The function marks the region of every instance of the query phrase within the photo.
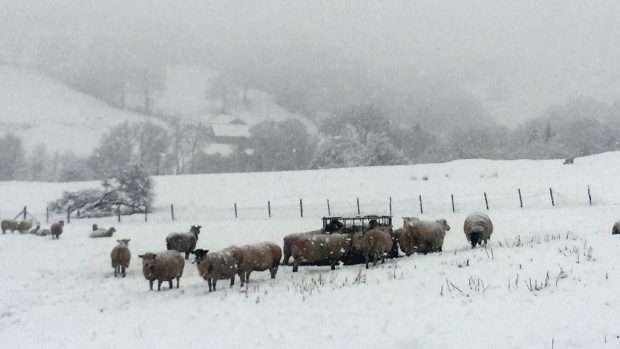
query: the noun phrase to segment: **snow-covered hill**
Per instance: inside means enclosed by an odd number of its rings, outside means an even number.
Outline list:
[[[562,165],[562,160],[534,161],[463,160],[444,164],[290,172],[157,177],[156,182],[156,212],[148,217],[124,217],[120,225],[112,218],[93,220],[71,220],[60,240],[8,233],[0,238],[0,275],[5,275],[5,286],[0,289],[0,339],[8,347],[140,347],[185,346],[281,348],[380,347],[415,348],[552,348],[620,348],[620,331],[616,325],[620,308],[619,236],[611,236],[611,225],[620,218],[619,201],[620,152],[614,152],[576,159],[574,165]],[[446,236],[443,253],[404,257],[367,270],[360,266],[341,266],[331,273],[328,267],[302,267],[296,274],[283,265],[274,281],[264,272],[253,272],[248,288],[229,288],[223,280],[211,294],[192,263],[186,263],[180,289],[149,292],[137,254],[165,249],[165,236],[172,231],[186,231],[192,223],[204,226],[197,245],[214,251],[232,244],[280,241],[285,234],[318,228],[329,197],[333,214],[355,214],[358,195],[362,213],[387,213],[389,196],[393,196],[394,224],[400,225],[400,215],[415,215],[425,219],[446,218],[452,228]],[[0,182],[0,217],[12,216],[25,204],[41,219],[45,201],[56,198],[63,191],[97,186],[95,182],[65,184]],[[483,192],[487,193],[495,231],[488,249],[469,249],[461,228],[466,215],[475,210],[485,210]],[[108,255],[117,238],[131,238],[132,261],[126,279],[113,279]],[[91,223],[117,227],[118,233],[112,239],[88,239]],[[549,186],[554,190],[556,207],[550,207]],[[170,221],[169,204],[174,202],[176,221]],[[520,208],[516,188],[522,188],[524,208]],[[304,218],[299,217],[299,197],[304,199]],[[267,218],[266,200],[271,200],[273,217]],[[418,195],[424,198],[424,214],[419,214]],[[455,195],[456,213],[451,213],[450,194]],[[232,205],[238,202],[240,217],[235,220]],[[586,186],[590,185],[593,205],[589,205]]]
[[[137,114],[116,109],[94,98],[79,92],[62,83],[41,74],[19,68],[0,65],[0,132],[11,130],[22,136],[26,149],[31,149],[38,144],[44,144],[47,148],[48,153],[72,151],[78,155],[89,155],[98,144],[100,136],[111,127],[127,121],[132,122],[140,122],[153,119]]]

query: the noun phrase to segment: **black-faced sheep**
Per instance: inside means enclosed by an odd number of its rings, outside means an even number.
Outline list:
[[[112,249],[111,254],[111,264],[114,269],[114,277],[117,277],[117,275],[122,274],[122,278],[126,276],[126,270],[129,266],[131,258],[131,253],[128,247],[129,239],[120,239],[122,240],[117,240],[118,244]]]
[[[158,280],[158,291],[161,291],[161,285],[164,281],[168,281],[170,290],[173,288],[173,281],[176,277],[177,283],[177,288],[179,288],[179,280],[183,273],[184,264],[184,260],[182,255],[175,251],[164,251],[155,253],[148,252],[143,255],[139,255],[143,263],[143,275],[149,282],[150,291],[153,290],[153,281]]]
[[[317,230],[313,231],[300,233],[295,233],[284,236],[283,241],[283,258],[282,265],[288,265],[289,260],[292,254],[292,247],[295,241],[307,238],[321,233],[321,230]]]
[[[467,239],[471,244],[472,248],[478,244],[487,243],[491,236],[493,232],[493,225],[488,215],[479,212],[471,214],[465,219],[464,224],[464,232]]]
[[[435,252],[441,252],[446,232],[450,230],[450,227],[445,219],[441,219],[434,221],[425,221],[419,220],[410,222],[407,226],[403,227],[403,231],[401,234],[401,238],[404,243],[401,249],[407,255],[416,252],[425,254]]]
[[[112,237],[116,230],[113,226],[108,229],[99,228],[97,229],[92,231],[89,235],[90,238],[95,238]]]
[[[298,272],[298,267],[303,260],[312,264],[318,264],[324,262],[328,262],[331,266],[331,270],[335,270],[335,266],[338,262],[346,253],[352,249],[352,237],[346,234],[341,234],[334,233],[330,234],[325,234],[309,236],[305,238],[300,238],[293,242],[292,250],[293,264],[293,272]]]
[[[232,251],[236,246],[217,252],[209,252],[208,250],[196,249],[190,253],[195,255],[194,263],[196,263],[200,275],[208,282],[209,292],[216,290],[216,284],[219,279],[230,279],[230,288],[234,285],[235,276],[238,272],[238,264],[232,253]]]
[[[52,224],[50,228],[52,239],[59,239],[59,236],[63,233],[64,221],[60,221]]]
[[[354,244],[359,243],[359,249],[361,250],[365,260],[366,268],[368,268],[369,261],[372,257],[373,263],[375,267],[380,256],[384,264],[385,260],[385,254],[391,251],[393,246],[393,242],[391,234],[387,231],[379,229],[372,229],[365,233],[359,242],[354,241]]]
[[[260,244],[247,245],[240,247],[231,248],[232,255],[238,261],[238,271],[242,286],[247,282],[249,282],[250,273],[254,271],[262,271],[269,270],[272,279],[276,278],[276,275],[282,255],[282,250],[277,244],[269,242],[259,243]]]
[[[615,235],[620,234],[620,221],[617,221],[613,226],[612,231],[612,235]]]
[[[185,259],[188,259],[190,252],[194,251],[198,238],[200,231],[201,226],[196,226],[192,225],[189,233],[173,233],[169,234],[166,238],[166,244],[167,250],[174,250],[185,254]]]

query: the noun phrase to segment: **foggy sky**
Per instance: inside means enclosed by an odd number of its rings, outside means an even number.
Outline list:
[[[443,86],[453,86],[479,99],[487,111],[501,123],[513,126],[529,118],[539,116],[552,105],[566,102],[568,98],[585,95],[610,103],[620,100],[620,1],[272,1],[26,1],[0,0],[0,48],[8,61],[27,61],[38,45],[61,38],[87,44],[95,38],[106,37],[129,46],[148,46],[164,61],[173,63],[221,65],[234,61],[273,71],[293,66],[312,68],[313,64],[333,64],[328,70],[335,76],[347,70],[372,87],[394,84],[394,94],[414,80],[441,81]]]

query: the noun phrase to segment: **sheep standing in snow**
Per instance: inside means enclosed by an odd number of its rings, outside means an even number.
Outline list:
[[[129,239],[120,239],[122,240],[117,240],[118,244],[112,249],[111,254],[111,264],[114,269],[114,277],[117,277],[117,275],[122,274],[122,278],[126,276],[126,270],[129,266],[131,258],[131,253],[128,247]]]
[[[177,288],[179,288],[179,282],[183,272],[184,264],[184,260],[182,255],[175,251],[164,251],[155,253],[149,252],[139,256],[143,262],[143,275],[149,282],[150,290],[153,290],[153,284],[154,280],[158,280],[158,291],[161,291],[161,285],[164,281],[168,281],[170,290],[173,288],[173,281],[176,277],[177,283]]]
[[[404,230],[402,239],[407,243],[409,243],[411,248],[408,252],[404,250],[403,251],[406,255],[410,255],[412,251],[425,254],[435,252],[441,252],[446,232],[450,230],[450,227],[445,219],[440,219],[435,221],[425,221],[419,220],[411,222],[407,226],[403,228]]]
[[[320,234],[322,230],[317,230],[313,231],[300,233],[295,233],[286,235],[283,239],[283,258],[282,265],[288,265],[289,260],[292,254],[293,245],[296,241],[308,238],[309,237]]]
[[[235,276],[238,272],[237,260],[233,256],[232,251],[236,246],[217,252],[209,253],[209,250],[197,249],[191,252],[195,257],[194,263],[196,263],[200,275],[208,282],[209,292],[216,290],[216,284],[219,279],[230,279],[230,288],[234,285]]]
[[[297,272],[301,262],[304,261],[314,264],[325,262],[329,262],[331,266],[331,270],[335,270],[335,265],[352,247],[352,237],[346,234],[331,233],[333,234],[315,235],[297,239],[293,244],[292,248],[293,264],[293,272]]]
[[[18,224],[16,221],[12,220],[2,220],[2,221],[0,224],[1,230],[2,228],[2,233],[5,234],[9,229],[12,233],[13,232],[16,230],[17,230]]]
[[[254,271],[262,271],[269,270],[272,279],[276,278],[276,275],[282,255],[282,250],[277,244],[269,242],[259,243],[260,244],[247,245],[240,247],[231,248],[232,255],[238,261],[238,271],[242,286],[247,282],[249,282],[250,273]]]
[[[491,236],[493,232],[493,225],[488,215],[484,213],[477,212],[469,215],[464,222],[464,232],[467,239],[471,244],[472,248],[478,244],[487,243]]]
[[[411,234],[408,234],[406,227],[405,227],[394,230],[393,234],[396,239],[401,250],[407,256],[409,256],[415,252],[414,249],[413,243],[411,238]]]
[[[23,220],[18,223],[18,227],[17,229],[20,233],[24,234],[28,232],[32,227],[33,225],[32,221],[27,220]]]
[[[617,221],[613,226],[612,231],[612,235],[615,235],[620,234],[620,221]]]
[[[108,229],[99,228],[97,229],[92,231],[89,235],[90,238],[95,238],[112,237],[116,230],[113,226]]]
[[[50,228],[52,239],[59,239],[59,236],[63,233],[64,221],[60,221],[52,224]]]
[[[366,232],[358,243],[364,257],[367,270],[369,262],[372,256],[373,265],[375,267],[380,256],[383,264],[385,261],[385,253],[391,252],[393,245],[393,240],[391,234],[387,231],[379,229],[373,229]]]
[[[167,250],[174,250],[185,254],[185,259],[188,259],[190,252],[194,251],[198,238],[200,231],[201,226],[196,226],[192,225],[189,233],[173,233],[169,234],[166,238],[166,244]]]

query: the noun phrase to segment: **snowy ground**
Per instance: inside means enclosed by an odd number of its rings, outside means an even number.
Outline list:
[[[0,292],[0,339],[5,347],[154,347],[192,345],[216,348],[241,346],[277,348],[359,347],[434,348],[552,348],[586,348],[620,348],[620,292],[620,237],[610,235],[612,223],[620,217],[613,198],[619,194],[614,184],[620,153],[610,153],[577,160],[573,167],[557,165],[557,161],[461,161],[447,164],[279,173],[167,177],[157,178],[157,211],[145,224],[142,217],[124,218],[120,225],[112,219],[71,221],[60,240],[9,233],[0,237],[0,273],[6,281]],[[328,194],[336,202],[349,202],[360,191],[367,202],[379,202],[388,195],[395,197],[394,215],[418,215],[416,201],[405,202],[421,193],[432,203],[422,218],[445,217],[452,227],[444,244],[444,253],[400,258],[368,270],[360,266],[339,267],[332,273],[328,267],[303,267],[294,275],[289,267],[281,267],[275,281],[266,273],[253,273],[249,287],[228,289],[222,280],[216,292],[208,294],[206,282],[199,278],[194,265],[187,263],[180,290],[148,291],[148,282],[142,277],[138,254],[163,249],[165,236],[172,231],[186,231],[192,223],[204,226],[198,246],[215,250],[234,244],[268,241],[280,242],[286,233],[315,229],[320,223],[318,205]],[[0,183],[0,211],[12,213],[23,204],[40,211],[42,203],[55,197],[63,189],[87,187],[94,183]],[[489,212],[496,229],[489,249],[468,249],[462,230],[463,219],[472,209],[480,209],[477,193],[487,190],[497,203]],[[126,279],[114,279],[108,256],[117,238],[131,238],[132,262]],[[296,217],[296,206],[283,204],[270,220],[259,206],[264,200],[296,202],[300,196],[311,205],[305,218]],[[112,239],[90,239],[86,236],[93,222],[107,226],[114,224],[119,232]],[[524,210],[500,197],[512,195],[516,187],[526,188],[539,196],[532,194]],[[597,195],[593,207],[572,197],[570,188],[589,185]],[[456,214],[440,205],[443,194],[453,191],[463,198]],[[230,211],[217,212],[235,201],[246,202],[242,218],[235,220]],[[551,208],[545,188],[552,185],[565,195],[556,208]],[[175,201],[179,211],[175,222],[169,220],[166,203]],[[365,214],[381,207],[361,206]],[[354,210],[354,206],[341,206],[344,213]],[[410,179],[429,175],[428,181]]]

